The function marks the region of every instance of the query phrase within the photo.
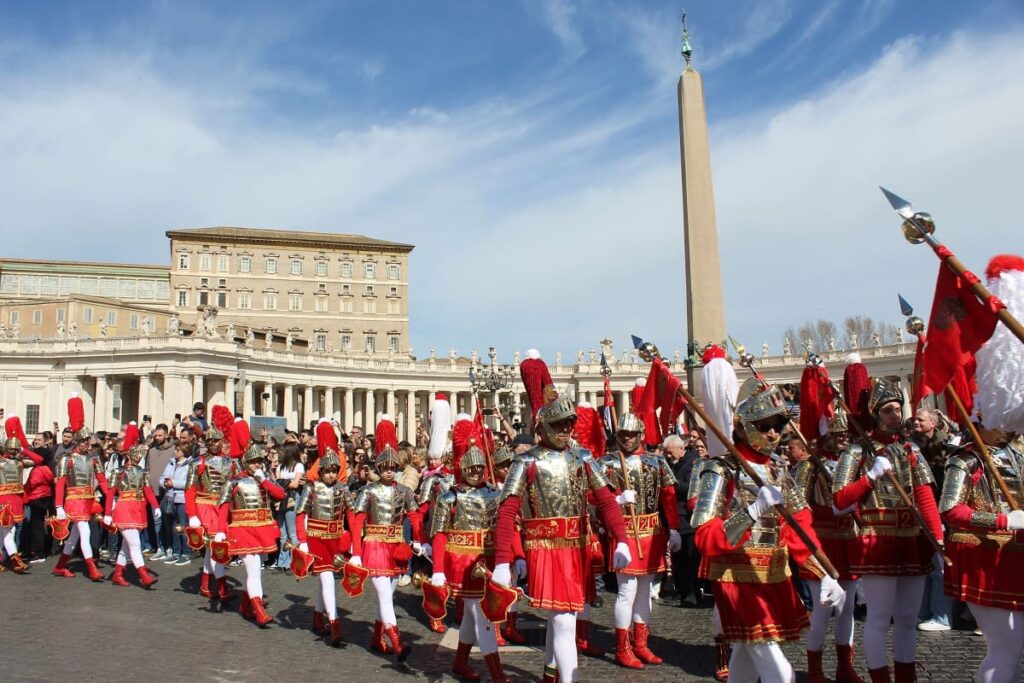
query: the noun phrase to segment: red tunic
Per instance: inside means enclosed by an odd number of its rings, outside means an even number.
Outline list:
[[[404,541],[404,530],[401,522],[394,524],[379,524],[367,523],[367,512],[358,512],[353,515],[352,534],[353,555],[360,556],[364,568],[368,569],[371,576],[397,577],[407,572],[411,551]],[[421,543],[425,541],[425,533],[423,527],[423,518],[418,508],[411,508],[404,513],[411,523],[413,540]]]
[[[355,519],[351,510],[346,510],[344,514],[344,520],[332,520],[328,522],[317,520],[307,520],[307,513],[300,513],[296,519],[296,535],[301,543],[307,543],[310,553],[314,558],[312,573],[317,574],[328,572],[335,572],[341,570],[334,565],[334,559],[336,555],[348,553],[352,546],[352,536],[349,530],[355,526]]]
[[[114,524],[118,529],[146,529],[148,525],[148,518],[146,508],[147,502],[154,511],[160,506],[151,487],[146,486],[143,491],[130,491],[120,492],[118,488],[111,489],[107,499],[106,514],[111,516]],[[117,505],[113,505],[115,494],[117,498]]]
[[[255,509],[232,509],[230,500],[219,507],[219,520],[220,528],[226,528],[230,554],[237,556],[255,554],[271,553],[278,549],[279,529],[268,506]],[[270,479],[265,479],[259,484],[269,498],[279,501],[285,499],[285,491]],[[235,480],[226,484],[230,489],[236,484]]]
[[[25,493],[22,481],[0,485],[0,526],[12,526],[24,521],[24,511]],[[43,459],[32,451],[25,449],[16,457],[30,459],[37,466],[42,464]]]

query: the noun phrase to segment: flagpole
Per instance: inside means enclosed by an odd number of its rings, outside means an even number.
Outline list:
[[[636,515],[637,509],[635,504],[631,504],[627,506],[627,510],[631,510],[632,530],[635,538],[638,557],[639,561],[644,559],[642,546],[640,542],[638,520]],[[619,461],[622,474],[622,491],[631,490],[628,473],[629,472],[625,456],[622,450],[621,444],[618,444]],[[609,379],[612,371],[602,352],[602,362],[601,373],[605,378],[606,383]],[[613,429],[617,430],[617,421],[614,400],[610,406],[611,410]]]

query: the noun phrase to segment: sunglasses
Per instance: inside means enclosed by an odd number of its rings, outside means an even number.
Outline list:
[[[781,433],[787,424],[787,420],[759,421],[755,426],[760,433],[766,433],[774,429],[776,432]]]

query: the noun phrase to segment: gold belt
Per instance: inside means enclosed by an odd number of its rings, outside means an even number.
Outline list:
[[[118,491],[118,497],[120,501],[140,501],[144,499],[144,495],[142,491],[134,490],[130,490],[126,491]]]
[[[340,520],[323,520],[311,519],[307,517],[307,536],[314,538],[334,539],[340,537],[344,531],[344,523]]]
[[[549,549],[582,548],[585,543],[582,533],[581,519],[577,517],[530,518],[523,521],[524,549]]]
[[[259,508],[257,509],[243,509],[231,511],[231,521],[229,526],[234,527],[245,527],[264,526],[273,521],[270,510],[266,508]]]
[[[94,496],[94,487],[90,486],[73,486],[66,489],[65,500],[77,500],[92,499]]]
[[[917,523],[913,510],[906,507],[898,507],[896,508],[870,509],[862,511],[861,516],[863,520],[862,535],[894,536],[899,537],[911,537],[919,535],[921,530]]]
[[[748,543],[743,548],[711,559],[708,568],[708,580],[736,583],[773,584],[786,580],[790,575],[788,564],[788,551],[786,547],[754,546]]]
[[[1017,531],[979,532],[956,531],[950,534],[948,538],[949,542],[973,546],[988,545],[996,545],[1009,551],[1018,552],[1024,552],[1024,530]]]
[[[476,554],[487,553],[494,554],[494,539],[492,530],[467,530],[453,529],[446,532],[447,540],[445,547],[447,552],[458,554]]]
[[[403,528],[401,525],[387,524],[367,524],[364,528],[364,540],[388,543],[402,543],[404,540]]]
[[[652,514],[632,515],[625,515],[624,518],[626,526],[627,536],[635,539],[649,537],[655,535],[660,532],[661,528],[660,516],[657,512]]]
[[[197,493],[196,498],[197,503],[210,504],[215,505],[219,503],[220,495],[215,493]]]
[[[23,484],[5,484],[0,486],[0,495],[20,495],[24,493]]]

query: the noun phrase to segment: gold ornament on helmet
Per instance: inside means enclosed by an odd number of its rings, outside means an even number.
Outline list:
[[[376,454],[374,462],[377,470],[380,471],[389,467],[397,469],[401,467],[401,459],[397,452],[390,446],[386,446]]]
[[[15,437],[8,437],[3,443],[3,450],[8,453],[19,453],[22,449],[22,445],[19,439]]]
[[[205,432],[205,438],[207,442],[220,440],[224,440],[224,434],[214,425],[210,425],[208,429]]]
[[[258,445],[254,444],[247,448],[242,457],[242,461],[246,464],[257,462],[262,462],[265,458],[262,448]]]
[[[746,398],[740,400],[736,408],[735,415],[738,430],[753,449],[766,454],[775,450],[779,443],[783,427],[779,426],[775,431],[777,436],[773,439],[769,437],[767,432],[762,432],[758,423],[772,418],[783,420],[788,418],[788,408],[778,387],[774,385],[765,388],[758,382],[759,391],[748,391]],[[747,384],[740,388],[739,396],[743,396]]]
[[[874,381],[868,401],[868,410],[870,414],[875,415],[882,406],[888,403],[894,402],[898,403],[902,406],[904,399],[899,383],[885,378],[877,378]]]
[[[330,448],[327,448],[325,453],[319,460],[319,470],[322,471],[332,467],[340,470],[340,461],[338,453],[334,450]]]

